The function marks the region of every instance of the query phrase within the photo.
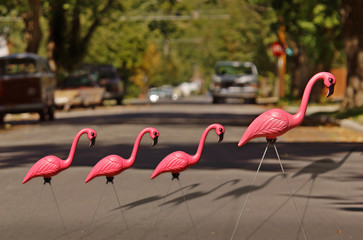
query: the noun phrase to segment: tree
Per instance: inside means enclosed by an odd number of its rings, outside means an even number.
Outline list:
[[[346,55],[347,59],[347,85],[345,97],[341,108],[342,110],[354,108],[363,106],[363,30],[363,17],[362,13],[363,9],[363,2],[354,0],[343,0],[341,8],[341,16],[343,33],[345,50]]]
[[[95,31],[100,24],[102,19],[107,17],[109,11],[115,0],[108,0],[102,6],[97,2],[92,1],[72,0],[49,0],[48,11],[49,30],[48,47],[48,57],[52,64],[51,65],[57,70],[73,71],[81,62],[87,53],[89,43]],[[87,20],[82,22],[81,19],[85,19]]]
[[[292,80],[290,93],[295,97],[301,97],[307,82],[314,73],[321,71],[329,71],[335,58],[336,53],[342,48],[341,39],[340,37],[341,33],[338,10],[340,0],[333,0],[329,1],[323,0],[314,1],[294,0],[278,1],[280,0],[272,0],[272,6],[280,17],[278,22],[275,22],[273,28],[277,30],[281,25],[286,27],[286,36],[288,45],[293,49],[294,54],[288,58],[288,63],[290,63]],[[320,91],[314,88],[315,94],[312,94],[312,98],[318,99],[320,95]]]

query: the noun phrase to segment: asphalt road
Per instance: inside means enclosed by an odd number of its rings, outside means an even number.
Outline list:
[[[255,139],[241,148],[237,148],[237,143],[249,123],[260,113],[269,107],[259,105],[242,105],[238,104],[210,105],[205,101],[183,104],[143,104],[57,112],[57,121],[41,123],[32,119],[21,121],[11,120],[9,129],[0,131],[0,239],[85,239],[196,239],[193,223],[199,239],[230,239],[243,204],[246,198],[266,144],[264,139]],[[363,205],[363,164],[363,139],[361,134],[336,127],[312,127],[306,126],[295,129],[278,139],[277,146],[287,177],[283,176],[273,148],[269,149],[251,192],[237,228],[235,239],[304,239],[295,207],[289,196],[288,181],[308,239],[362,239]],[[180,175],[181,192],[177,180],[171,181],[171,174],[163,174],[151,181],[151,173],[162,158],[173,151],[180,150],[193,154],[196,150],[199,139],[205,127],[214,122],[222,123],[227,130],[223,142],[218,144],[216,134],[209,132],[202,157],[199,163]],[[159,144],[151,148],[151,139],[145,136],[142,140],[136,162],[132,168],[115,177],[113,188],[102,176],[85,185],[84,180],[93,166],[106,155],[115,154],[129,158],[137,133],[148,125],[160,130]],[[23,185],[22,180],[29,169],[39,158],[50,154],[66,159],[74,136],[79,130],[86,127],[94,128],[98,134],[95,147],[88,148],[89,140],[84,136],[80,139],[73,162],[71,167],[53,178],[52,187],[44,185],[42,178],[36,178]],[[61,212],[67,235],[57,209]],[[187,206],[182,196],[182,191],[187,201]],[[169,188],[169,195],[164,198]],[[193,221],[189,217],[188,208]]]

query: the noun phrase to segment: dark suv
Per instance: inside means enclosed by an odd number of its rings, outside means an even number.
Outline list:
[[[117,72],[117,69],[112,65],[107,64],[99,65],[86,64],[79,67],[79,72],[84,73],[91,73],[96,75],[98,85],[106,89],[105,90],[103,97],[104,100],[109,99],[115,99],[117,102],[117,104],[121,104],[124,96],[124,88],[123,83],[120,78]]]
[[[29,53],[19,53],[1,57],[0,58],[0,122],[2,122],[6,113],[36,112],[40,114],[40,119],[43,120],[47,119],[52,120],[54,119],[54,91],[56,87],[56,79],[54,74],[50,69],[47,60],[44,58],[35,54]]]
[[[213,97],[213,103],[219,103],[223,102],[227,98],[240,98],[245,100],[245,102],[251,103],[255,103],[258,91],[258,72],[256,67],[254,63],[249,62],[227,61],[221,61],[216,64],[212,78],[212,83],[210,87],[210,91]]]

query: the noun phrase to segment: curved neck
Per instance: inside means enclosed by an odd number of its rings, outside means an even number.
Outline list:
[[[87,132],[86,131],[85,129],[80,131],[79,131],[76,136],[75,136],[71,146],[71,148],[68,156],[67,159],[62,162],[63,163],[62,166],[63,169],[68,168],[71,164],[73,160],[77,144],[81,135]]]
[[[140,143],[140,142],[142,138],[145,133],[149,132],[149,129],[145,128],[147,129],[143,129],[138,135],[135,141],[132,152],[130,158],[126,160],[126,168],[128,168],[132,166],[134,164],[137,154]]]
[[[306,112],[307,106],[311,92],[312,89],[314,85],[317,81],[321,79],[322,76],[320,74],[316,74],[310,79],[305,88],[302,98],[300,106],[298,112],[294,115],[293,116],[294,121],[295,119],[294,125],[296,125],[296,126],[301,124],[305,116]]]
[[[214,126],[210,125],[212,126],[207,127],[204,131],[201,137],[198,148],[196,154],[192,156],[192,159],[191,164],[195,164],[201,157],[201,156],[203,149],[206,138],[209,131],[215,128],[215,126]]]

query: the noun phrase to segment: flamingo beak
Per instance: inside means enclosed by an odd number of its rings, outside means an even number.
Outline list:
[[[224,137],[224,133],[223,132],[219,135],[218,136],[218,143],[222,142]]]
[[[334,92],[334,84],[333,84],[331,85],[330,85],[328,89],[328,93],[326,97],[327,97],[331,96]]]
[[[152,147],[153,146],[157,145],[158,141],[158,136],[154,136],[156,137],[153,139]]]
[[[91,146],[95,145],[95,141],[96,139],[97,138],[93,137],[90,142],[90,143],[89,147],[93,147]]]

